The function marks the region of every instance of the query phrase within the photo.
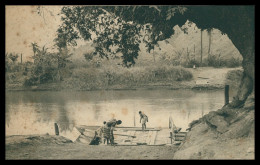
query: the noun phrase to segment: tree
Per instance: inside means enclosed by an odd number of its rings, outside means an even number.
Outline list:
[[[58,30],[58,35],[54,40],[55,44],[55,45],[58,49],[58,53],[56,54],[57,62],[58,62],[57,67],[58,72],[57,75],[58,78],[56,78],[60,81],[62,78],[63,80],[63,75],[61,74],[61,70],[66,67],[67,63],[71,62],[71,61],[67,59],[73,55],[71,54],[70,54],[68,49],[67,46],[67,39],[66,37],[68,36],[62,35],[63,33],[59,31],[59,30],[63,30],[61,29]]]
[[[202,37],[203,31],[201,29],[201,58],[200,63],[202,66],[202,60],[203,50],[202,41]]]
[[[62,80],[64,76],[62,73],[62,72],[66,66],[67,64],[71,62],[68,58],[72,56],[71,52],[70,54],[68,48],[66,47],[64,48],[60,48],[58,53],[55,55],[57,59],[57,65],[58,63],[57,67],[58,65],[57,70],[58,71],[57,74],[58,74],[57,77],[58,81]]]
[[[127,66],[133,65],[138,55],[139,47],[139,43],[143,40],[146,44],[148,52],[155,47],[158,42],[169,38],[174,32],[172,28],[176,25],[182,26],[188,20],[195,23],[200,29],[209,29],[216,28],[227,34],[243,57],[244,76],[241,82],[241,87],[238,92],[236,102],[234,99],[232,106],[235,107],[244,103],[249,95],[254,89],[254,32],[254,6],[199,6],[194,6],[81,6],[63,7],[62,12],[62,24],[57,31],[58,37],[62,40],[64,45],[69,44],[76,45],[76,39],[81,38],[89,40],[96,36],[92,41],[96,43],[95,52],[102,57],[108,57],[114,53],[112,48],[115,48],[115,53],[122,53],[123,63]],[[148,39],[146,41],[145,37],[146,35]]]
[[[209,40],[208,54],[208,63],[209,65],[210,54],[211,48],[212,34],[212,29],[210,29],[206,32],[208,32]]]
[[[37,45],[37,46],[34,57],[33,56],[34,62],[34,64],[31,70],[31,74],[29,78],[25,81],[25,85],[28,86],[40,84],[48,82],[54,81],[55,77],[57,74],[57,66],[58,68],[57,55],[54,53],[52,53],[48,52],[48,47],[47,49],[44,45],[40,50],[40,47],[38,47],[37,43],[34,44]]]
[[[17,61],[18,57],[18,54],[12,53],[11,52],[8,56],[9,60],[10,58],[11,60],[13,63],[13,64]]]
[[[228,35],[228,36],[239,51],[243,57],[243,61],[242,65],[244,69],[243,77],[241,80],[240,88],[238,89],[237,94],[234,100],[227,106],[236,107],[243,106],[247,98],[254,90],[254,84],[255,76],[254,78],[255,66],[255,59],[254,61],[255,53],[254,39],[255,34],[254,30],[254,13],[255,11],[254,6],[189,6],[187,12],[185,13],[185,17],[196,24],[199,28],[206,29],[210,29],[215,28]]]
[[[105,6],[101,7],[95,6],[77,6],[69,7],[65,6],[61,12],[62,16],[61,18],[63,22],[57,31],[58,35],[57,41],[59,39],[62,46],[71,45],[76,45],[76,40],[81,37],[86,40],[90,40],[94,35],[93,41],[95,45],[95,51],[94,53],[107,58],[120,52],[124,66],[130,66],[135,64],[135,59],[138,57],[139,45],[142,39],[146,45],[149,52],[157,45],[158,46],[157,42],[173,34],[172,27],[174,26],[164,24],[165,19],[170,19],[173,14],[184,12],[186,8],[177,6],[172,8],[170,7],[162,7],[162,12],[157,10],[161,10],[155,6],[154,7],[132,6],[119,7],[115,6]],[[139,16],[146,16],[148,19],[139,19]],[[150,25],[151,21],[156,23],[156,25]],[[148,12],[152,18],[147,17]],[[164,11],[167,9],[171,10],[168,12]],[[163,28],[164,33],[160,33]],[[132,16],[129,19],[128,16]]]
[[[33,50],[34,55],[33,58],[35,58],[35,55],[38,50],[39,52],[39,47],[36,42],[32,43],[31,42],[31,46]]]
[[[14,53],[6,53],[5,56],[5,69],[6,73],[8,71],[14,72],[12,71],[16,71],[18,70],[18,66],[14,63],[16,62],[18,58],[18,54]],[[13,62],[10,62],[11,61]]]

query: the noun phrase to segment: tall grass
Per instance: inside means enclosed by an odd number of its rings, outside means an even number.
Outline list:
[[[186,81],[192,79],[192,74],[183,67],[167,66],[151,66],[135,67],[127,68],[120,66],[110,65],[106,65],[98,68],[88,68],[82,67],[73,69],[72,74],[70,78],[65,79],[64,83],[66,88],[87,89],[100,89],[100,88],[104,89],[116,86],[119,88],[136,87],[160,82],[161,84],[172,83],[175,81]]]
[[[242,60],[238,59],[240,58],[235,58],[233,57],[229,59],[225,59],[225,60],[221,58],[221,54],[217,55],[211,55],[209,59],[208,60],[208,66],[219,67],[227,67],[231,68],[238,67],[242,65]]]
[[[210,55],[206,58],[207,57],[203,57],[202,63],[200,60],[194,58],[194,54],[187,54],[183,53],[182,55],[176,55],[171,57],[164,54],[160,55],[157,62],[155,63],[161,63],[165,65],[182,66],[186,68],[192,68],[194,64],[195,65],[199,67],[212,67],[219,68],[224,67],[233,68],[237,67],[242,66],[242,59],[234,57],[229,58],[225,57],[220,54],[208,54]]]

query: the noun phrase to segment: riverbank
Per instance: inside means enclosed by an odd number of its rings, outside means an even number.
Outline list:
[[[6,159],[254,159],[254,132],[252,132],[252,121],[254,121],[254,110],[251,106],[250,108],[230,109],[219,110],[208,114],[191,125],[191,131],[188,133],[186,141],[180,147],[174,146],[118,146],[114,147],[110,146],[90,146],[86,144],[78,143],[73,143],[70,141],[61,137],[49,135],[35,135],[25,136],[21,135],[17,136],[6,136]],[[200,86],[218,86],[222,87],[226,82],[232,82],[236,81],[237,73],[230,77],[229,78],[230,81],[226,81],[225,78],[228,72],[234,69],[228,70],[223,69],[211,74],[199,69],[191,70],[197,79],[194,79],[189,82],[178,82],[181,84],[175,84],[176,86],[182,84],[185,88],[185,83],[194,87],[195,85]],[[57,101],[49,96],[49,99]],[[153,87],[158,89],[158,85]],[[227,137],[223,137],[224,133]],[[208,84],[202,84],[206,82]],[[214,108],[213,110],[218,110]]]
[[[249,98],[250,101],[247,102],[244,108],[237,108],[235,109],[227,107],[208,113],[201,118],[191,123],[190,128],[185,139],[181,145],[149,146],[144,145],[138,146],[122,146],[90,145],[76,141],[74,143],[65,137],[45,134],[43,135],[20,135],[6,136],[5,152],[6,159],[107,159],[114,159],[118,160],[123,159],[125,160],[129,159],[134,160],[142,159],[146,160],[150,159],[154,160],[155,159],[161,160],[168,159],[182,159],[186,160],[193,159],[209,159],[213,160],[220,159],[255,159],[255,129],[254,106],[254,102]]]
[[[246,102],[243,108],[231,108],[226,106],[216,111],[212,111],[198,120],[194,121],[190,124],[190,130],[187,134],[186,138],[184,142],[178,149],[175,153],[173,158],[176,159],[255,159],[255,119],[254,96],[251,95]]]
[[[197,69],[189,68],[185,68],[186,74],[188,74],[190,78],[181,80],[171,79],[157,78],[151,82],[150,81],[142,80],[142,76],[135,80],[135,84],[132,79],[122,81],[124,80],[119,80],[117,84],[115,81],[109,85],[103,85],[99,79],[100,84],[95,84],[95,81],[88,83],[88,81],[81,78],[75,78],[72,77],[58,83],[47,83],[36,86],[30,86],[26,87],[20,84],[6,84],[6,91],[62,91],[73,90],[77,91],[100,90],[125,90],[148,89],[167,89],[171,90],[182,89],[207,90],[218,89],[224,89],[225,84],[229,84],[234,87],[234,83],[238,84],[241,74],[237,75],[232,74],[232,79],[227,79],[227,74],[233,71],[238,71],[242,72],[242,68],[220,68],[206,67],[196,68]]]
[[[61,136],[49,135],[40,135],[30,136],[21,135],[17,136],[10,136],[6,137],[6,159],[107,159],[125,159],[123,160],[132,159],[161,159],[172,159],[174,153],[177,149],[177,146],[126,146],[111,146],[101,145],[95,146],[77,142],[73,143],[67,139]]]

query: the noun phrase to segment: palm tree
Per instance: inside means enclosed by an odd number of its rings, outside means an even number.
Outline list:
[[[201,28],[201,61],[200,62],[202,66],[202,55],[203,51],[202,40],[202,34],[203,32]]]
[[[212,29],[209,29],[208,32],[209,37],[209,41],[208,54],[208,62],[210,58],[210,56],[211,42],[212,40]],[[209,65],[209,62],[208,63]]]
[[[34,57],[33,55],[35,61],[35,55],[38,50],[39,52],[39,47],[36,42],[32,42],[34,43],[31,43],[31,45],[33,49]]]

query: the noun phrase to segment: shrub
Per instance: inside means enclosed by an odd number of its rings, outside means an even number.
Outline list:
[[[210,55],[210,57],[208,61],[208,66],[219,67],[228,67],[232,68],[234,67],[238,67],[242,65],[242,60],[241,60],[238,58],[234,58],[234,57],[227,59],[222,59],[220,54],[218,55]]]
[[[208,61],[208,66],[219,67],[223,66],[223,60],[221,58],[221,54],[217,55],[210,55]]]
[[[225,61],[223,62],[226,64],[223,64],[227,67],[233,68],[236,67],[242,66],[242,60],[241,60],[238,58],[236,58],[232,57],[232,58]]]
[[[26,79],[24,83],[24,86],[33,86],[38,84],[38,77],[31,77],[27,79]]]
[[[86,60],[87,61],[91,61],[93,59],[94,55],[93,53],[85,53],[84,56]]]
[[[193,68],[194,65],[197,67],[201,66],[200,62],[197,61],[192,59],[193,60],[190,60],[183,65],[184,67],[189,68]]]

